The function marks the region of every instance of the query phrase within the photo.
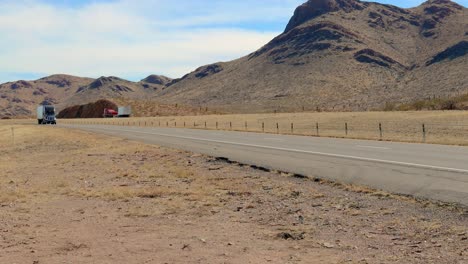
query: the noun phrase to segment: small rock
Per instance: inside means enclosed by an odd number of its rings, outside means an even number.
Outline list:
[[[304,217],[301,215],[299,215],[298,218],[298,220],[300,224],[304,224]]]
[[[322,245],[322,246],[326,248],[334,248],[335,246],[333,244],[326,242],[320,244]]]
[[[189,244],[184,244],[182,248],[182,250],[190,250],[191,248]]]
[[[282,232],[277,235],[277,237],[286,240],[303,240],[305,237],[305,232],[299,233],[293,234],[295,233]]]

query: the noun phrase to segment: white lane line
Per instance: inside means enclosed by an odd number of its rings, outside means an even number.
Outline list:
[[[297,149],[293,149],[261,145],[241,143],[235,142],[216,140],[207,139],[192,137],[184,136],[180,136],[158,133],[154,133],[140,131],[119,129],[110,130],[111,133],[118,131],[136,133],[168,137],[208,142],[250,147],[254,147],[266,149],[276,150],[309,154],[331,157],[349,159],[362,161],[375,162],[394,165],[400,165],[419,168],[430,169],[452,172],[463,173],[468,173],[468,170],[462,169],[422,164],[403,162],[370,158],[356,156],[336,154],[321,152],[310,151]],[[95,130],[99,130],[108,132],[109,130],[91,127],[91,129]]]
[[[360,145],[356,145],[356,147],[361,148],[365,148],[380,149],[385,150],[389,150],[392,148],[384,147],[380,147],[370,146]]]

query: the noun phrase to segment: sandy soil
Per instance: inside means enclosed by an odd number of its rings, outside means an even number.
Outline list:
[[[319,126],[318,136],[321,136],[395,141],[410,142],[422,142],[444,144],[468,145],[468,111],[421,111],[417,112],[382,112],[304,113],[254,114],[232,115],[215,115],[181,116],[150,118],[132,118],[127,120],[111,119],[105,120],[101,119],[89,120],[62,120],[62,122],[88,122],[126,125],[183,127],[196,128],[205,129],[205,121],[207,129],[217,129],[289,134],[317,136],[317,122]],[[379,122],[382,126],[382,139],[379,128]],[[426,137],[423,136],[423,123],[426,131]],[[346,124],[349,129],[346,134]],[[293,129],[290,128],[293,123]]]
[[[120,139],[56,128],[27,125],[14,125],[14,143],[10,124],[0,126],[0,263],[259,263],[468,263],[468,208],[421,201],[355,186],[348,186],[300,178],[284,173],[263,171],[246,165],[234,164],[206,156],[147,145]]]

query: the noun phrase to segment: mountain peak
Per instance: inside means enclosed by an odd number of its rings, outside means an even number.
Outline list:
[[[146,79],[140,80],[143,82],[160,85],[165,85],[171,81],[172,79],[168,77],[161,75],[151,75],[145,78]]]
[[[421,4],[421,6],[425,6],[436,5],[449,7],[457,9],[463,9],[463,6],[460,5],[455,2],[454,2],[450,0],[429,0]]]
[[[308,0],[307,2],[298,7],[295,11],[293,16],[286,27],[285,32],[286,32],[307,21],[314,18],[327,13],[331,12],[335,12],[343,9],[346,13],[356,9],[361,10],[366,6],[358,0]]]
[[[424,4],[456,4],[453,1],[449,0],[429,0],[423,3]]]

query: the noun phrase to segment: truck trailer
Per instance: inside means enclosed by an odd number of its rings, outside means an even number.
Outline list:
[[[51,105],[41,105],[37,107],[37,117],[38,123],[39,125],[46,124],[51,124],[55,125],[56,123],[55,111],[55,107]]]
[[[132,113],[131,108],[130,106],[125,106],[127,107],[118,107],[118,115],[116,116],[121,117],[130,117]]]

